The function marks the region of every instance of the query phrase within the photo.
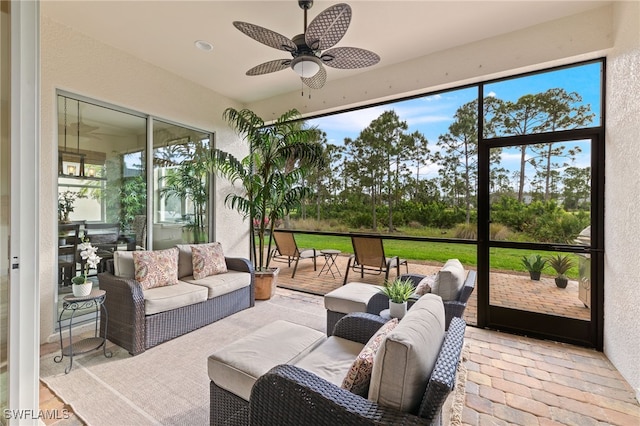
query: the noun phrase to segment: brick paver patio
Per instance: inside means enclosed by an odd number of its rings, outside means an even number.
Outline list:
[[[490,276],[491,283],[490,294],[490,303],[495,306],[500,306],[579,319],[588,321],[590,317],[590,311],[578,298],[578,282],[570,281],[566,289],[561,289],[556,286],[553,277],[543,276],[540,281],[532,281],[528,275],[514,273],[492,272]],[[288,267],[286,262],[273,262],[271,266],[277,266],[281,268],[278,278],[278,286],[314,294],[322,295],[342,285],[348,261],[348,255],[339,255],[336,260],[337,271],[333,269],[335,277],[330,273],[320,273],[325,261],[323,257],[317,258],[317,271],[313,271],[313,261],[306,259],[299,262],[295,278],[290,278],[294,267]],[[436,273],[442,265],[409,260],[409,272],[427,275]],[[384,274],[378,275],[365,274],[362,279],[358,273],[350,271],[347,282],[357,281],[381,285],[384,281]],[[476,325],[477,303],[477,294],[474,290],[464,314],[468,324]],[[390,273],[390,278],[397,276],[394,271]],[[405,273],[405,268],[401,267],[401,273]]]

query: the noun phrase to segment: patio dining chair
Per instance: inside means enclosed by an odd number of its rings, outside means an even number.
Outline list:
[[[353,236],[351,237],[354,254],[349,258],[345,275],[343,285],[347,283],[350,268],[355,272],[359,272],[362,279],[365,272],[371,274],[378,274],[385,273],[385,280],[387,280],[391,269],[395,268],[399,277],[400,273],[400,266],[405,265],[408,274],[408,263],[406,259],[401,259],[396,256],[390,257],[385,256],[383,241],[381,237],[367,236]]]
[[[322,254],[314,248],[306,249],[302,249],[298,248],[293,233],[284,231],[274,231],[273,234],[276,246],[272,253],[271,259],[282,259],[287,262],[290,268],[293,261],[295,262],[291,278],[294,278],[297,269],[298,263],[300,259],[313,259],[314,271],[317,270],[316,258]]]
[[[58,275],[59,285],[66,286],[71,285],[71,278],[76,275],[79,258],[77,249],[79,241],[79,234],[80,224],[58,224],[58,231],[59,244],[58,249]]]
[[[113,258],[113,252],[117,249],[120,236],[120,223],[85,223],[85,237],[93,246],[98,248],[97,254],[102,259],[98,267],[98,272],[103,272],[105,269],[106,261]]]

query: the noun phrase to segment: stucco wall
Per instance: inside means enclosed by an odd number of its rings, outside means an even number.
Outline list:
[[[614,31],[615,47],[607,56],[606,153],[605,228],[605,265],[604,352],[636,392],[636,398],[640,401],[640,244],[638,237],[640,226],[640,118],[640,10],[640,2],[616,2],[614,17]]]
[[[246,152],[246,146],[229,129],[222,119],[222,111],[228,107],[241,107],[229,99],[113,48],[97,42],[46,17],[46,4],[42,7],[41,32],[41,157],[40,178],[40,273],[41,343],[50,338],[54,330],[54,291],[57,285],[56,273],[57,267],[56,253],[57,237],[57,131],[56,89],[61,89],[186,125],[214,132],[217,146],[235,154]],[[224,197],[230,190],[223,182],[217,182],[215,234],[217,240],[222,242],[225,252],[234,256],[248,257],[247,231],[248,227],[236,212],[224,207]]]

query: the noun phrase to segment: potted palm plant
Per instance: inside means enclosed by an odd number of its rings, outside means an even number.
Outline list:
[[[281,115],[276,121],[269,125],[265,124],[264,120],[248,109],[237,110],[233,108],[227,108],[223,116],[233,130],[243,137],[249,146],[249,154],[240,160],[230,154],[216,149],[210,161],[213,170],[239,188],[239,190],[228,194],[225,199],[226,205],[236,210],[249,220],[251,228],[251,254],[256,273],[256,299],[268,299],[275,293],[275,283],[279,268],[269,268],[272,243],[271,237],[275,224],[293,209],[299,206],[301,201],[313,192],[303,184],[305,175],[313,168],[323,165],[323,148],[319,141],[319,134],[316,129],[307,127],[300,120],[299,112],[293,109]]]
[[[568,284],[568,278],[565,274],[574,264],[569,255],[556,254],[556,255],[549,257],[547,261],[556,273],[555,282],[557,287],[562,288],[566,288]]]
[[[546,260],[542,258],[542,256],[538,254],[535,255],[523,256],[521,260],[526,270],[529,272],[531,280],[535,280],[536,281],[540,280],[541,273],[544,268],[546,264]]]
[[[398,278],[390,282],[386,281],[384,286],[380,291],[389,298],[389,313],[391,317],[401,319],[406,314],[408,301],[415,291],[414,285],[410,279],[405,279],[405,280]]]

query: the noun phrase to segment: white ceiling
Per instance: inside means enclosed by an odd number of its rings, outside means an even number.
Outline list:
[[[224,1],[123,1],[77,0],[71,1],[41,0],[41,14],[96,39],[242,103],[250,103],[285,93],[300,90],[301,84],[296,74],[289,69],[262,76],[246,76],[245,72],[253,66],[270,60],[288,58],[288,54],[254,41],[233,27],[232,22],[238,20],[259,25],[291,38],[303,31],[303,13],[296,0]],[[375,51],[382,60],[371,69],[384,67],[457,46],[499,35],[603,6],[609,2],[591,1],[392,1],[345,0],[353,9],[351,24],[345,36],[336,46],[353,46]],[[340,70],[327,67],[328,81],[355,75],[368,70]],[[339,2],[317,0],[309,13],[309,21],[324,9]],[[194,46],[195,40],[206,40],[214,46],[212,52],[204,52]]]

